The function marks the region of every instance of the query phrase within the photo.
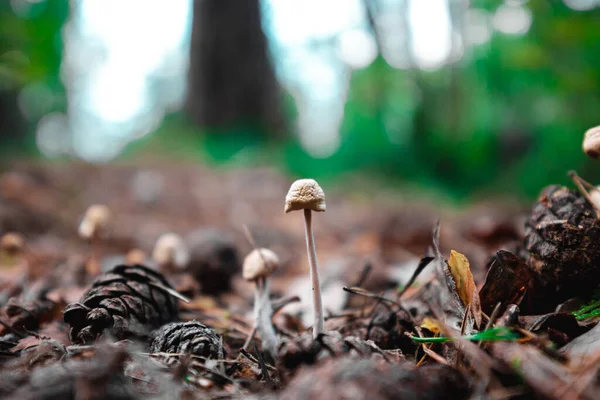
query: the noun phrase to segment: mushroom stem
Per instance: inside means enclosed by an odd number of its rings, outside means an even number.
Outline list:
[[[312,287],[313,299],[314,315],[313,336],[315,339],[324,332],[324,322],[322,301],[320,287],[316,251],[312,229],[312,215],[310,209],[304,209],[305,223],[305,232],[307,249]]]
[[[88,260],[86,268],[89,275],[94,276],[98,275],[101,269],[100,264],[101,257],[100,244],[100,239],[97,235],[93,235],[91,239],[90,248],[90,256]]]
[[[243,347],[246,351],[258,330],[262,341],[262,348],[274,357],[276,354],[278,343],[278,339],[272,324],[272,318],[273,310],[270,301],[270,292],[267,278],[262,278],[257,281],[254,296],[254,322],[252,330],[247,339]]]
[[[272,324],[272,317],[273,311],[270,299],[270,292],[267,278],[262,278],[259,285],[257,285],[259,298],[259,307],[257,311],[257,315],[255,316],[257,329],[261,337],[263,350],[267,351],[273,358],[277,354],[278,340],[277,335]]]
[[[260,309],[261,305],[260,304],[262,296],[261,295],[261,289],[260,289],[262,278],[256,281],[254,293],[253,318],[253,322],[252,329],[245,342],[242,348],[243,350],[247,350],[255,335],[258,327],[260,315]]]
[[[600,210],[598,206],[594,200],[591,196],[587,189],[593,190],[597,189],[594,186],[587,182],[583,179],[574,171],[569,171],[568,175],[570,177],[581,193],[595,210],[597,215],[600,219]]]

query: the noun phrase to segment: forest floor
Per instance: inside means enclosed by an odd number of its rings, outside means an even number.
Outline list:
[[[284,199],[292,181],[271,169],[213,170],[195,165],[146,163],[97,167],[75,163],[44,165],[23,163],[0,175],[0,325],[0,395],[4,398],[284,398],[288,399],[509,398],[593,399],[600,388],[600,328],[596,325],[600,309],[595,290],[600,281],[600,221],[594,209],[580,193],[559,188],[546,190],[536,205],[480,203],[463,210],[435,207],[432,202],[405,202],[376,188],[325,188],[327,212],[312,214],[325,315],[325,333],[313,340],[312,294],[302,212],[284,213]],[[242,279],[242,262],[255,246],[275,251],[281,264],[269,279],[276,344],[274,350],[260,337],[270,331],[261,325],[253,340],[246,342],[253,328],[255,284]],[[168,231],[181,235],[189,256],[182,264],[156,262],[155,242]],[[78,228],[88,206],[106,204],[111,214],[90,242],[78,236]]]

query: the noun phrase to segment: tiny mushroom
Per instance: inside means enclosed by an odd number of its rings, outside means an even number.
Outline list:
[[[106,205],[100,204],[94,204],[88,208],[79,226],[78,230],[79,236],[85,240],[90,241],[91,245],[91,253],[87,263],[86,264],[86,269],[89,274],[93,276],[98,274],[100,271],[100,244],[101,237],[105,234],[111,219],[110,209]]]
[[[575,171],[569,171],[569,176],[577,187],[580,192],[587,200],[594,209],[595,209],[597,217],[600,218],[600,188],[597,186],[595,186],[581,178]]]
[[[268,281],[268,277],[279,267],[280,262],[278,256],[271,249],[261,248],[255,249],[245,257],[243,265],[243,278],[248,281],[256,283],[254,306],[254,324],[252,332],[249,336],[244,346],[244,350],[248,347],[257,329],[260,334],[263,345],[263,349],[275,357],[278,345],[278,339],[272,324],[272,317],[273,311],[270,299],[270,293]]]
[[[22,235],[13,232],[9,232],[5,234],[0,238],[0,247],[4,253],[10,256],[14,256],[20,253],[23,249],[25,241]]]
[[[311,211],[322,212],[326,210],[325,195],[323,190],[315,180],[311,179],[301,179],[292,183],[285,200],[285,213],[297,210],[304,210],[306,243],[313,291],[314,322],[313,331],[313,337],[317,338],[320,334],[324,332],[324,324],[323,309],[319,279],[316,251],[312,229],[312,218]]]
[[[25,239],[21,234],[14,232],[7,232],[0,239],[0,267],[5,268],[3,267],[9,268],[16,267],[25,270],[27,269],[30,276],[33,276],[33,272],[30,268],[24,256]]]
[[[153,250],[152,257],[154,261],[163,272],[169,272],[182,271],[188,264],[190,256],[186,245],[182,237],[174,233],[165,233],[159,237]]]
[[[141,265],[145,264],[146,258],[146,254],[143,250],[136,248],[135,248],[128,251],[125,257],[125,264],[130,265]]]
[[[597,159],[600,155],[600,126],[596,126],[587,130],[584,137],[583,146],[583,150],[585,154],[594,159]]]
[[[597,210],[597,214],[600,218],[600,188],[592,185],[580,178],[575,172],[571,171],[570,176],[578,188],[587,199],[595,208]],[[583,144],[583,150],[586,155],[593,159],[597,159],[600,155],[600,126],[589,128],[585,133]]]
[[[94,240],[99,238],[105,231],[109,224],[111,215],[110,210],[106,205],[100,204],[96,204],[90,206],[87,210],[79,226],[78,231],[80,237],[87,240]]]

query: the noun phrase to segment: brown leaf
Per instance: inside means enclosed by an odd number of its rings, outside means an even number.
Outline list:
[[[497,252],[488,272],[483,286],[480,291],[481,305],[484,312],[490,314],[498,302],[502,303],[500,314],[504,311],[506,305],[511,304],[519,305],[532,283],[532,278],[531,273],[526,263],[511,252],[501,250]]]
[[[591,330],[575,339],[560,349],[560,352],[569,359],[569,366],[572,368],[577,368],[582,367],[587,363],[600,355],[600,324],[597,325]]]
[[[579,400],[597,398],[598,387],[595,383],[585,387],[578,387],[578,381],[581,377],[565,366],[543,353],[539,348],[514,342],[497,342],[492,345],[492,353],[508,365],[523,379],[525,383],[545,398],[560,400],[566,399]]]
[[[11,350],[12,352],[16,352],[35,346],[39,345],[42,341],[39,337],[31,336],[27,337],[19,340],[16,346],[12,347]]]
[[[448,264],[451,274],[456,285],[456,289],[459,297],[465,306],[470,305],[473,316],[477,326],[481,326],[481,305],[477,288],[475,284],[473,276],[470,269],[470,264],[467,258],[462,254],[451,249],[450,257],[448,261]]]

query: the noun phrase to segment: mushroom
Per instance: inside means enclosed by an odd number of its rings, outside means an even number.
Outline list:
[[[169,272],[182,271],[187,265],[189,261],[189,253],[182,237],[174,233],[165,233],[159,237],[153,250],[152,257],[154,261],[163,272]]]
[[[9,232],[5,234],[0,238],[0,247],[5,254],[11,257],[14,257],[20,253],[23,249],[25,242],[23,236],[17,233]]]
[[[572,180],[577,187],[580,192],[587,200],[592,206],[595,209],[597,217],[600,218],[600,187],[593,185],[582,178],[574,171],[569,171],[568,175]]]
[[[21,234],[13,232],[9,232],[0,237],[0,267],[5,268],[28,269],[27,261],[23,255],[23,251],[25,246],[25,239]],[[29,274],[31,275],[32,271],[28,270]]]
[[[323,212],[326,210],[325,195],[323,190],[315,180],[311,179],[301,179],[292,183],[285,200],[285,213],[297,210],[304,210],[306,243],[312,284],[313,296],[314,317],[313,336],[316,339],[324,330],[324,325],[323,308],[321,295],[316,252],[312,227],[312,218],[311,211]]]
[[[80,237],[91,243],[91,253],[86,268],[90,275],[97,275],[100,271],[100,264],[99,260],[100,256],[100,241],[103,234],[105,234],[111,218],[110,210],[106,205],[100,204],[94,204],[88,208],[79,226],[78,231]]]
[[[583,146],[583,150],[585,154],[594,159],[597,159],[600,155],[600,126],[596,126],[587,130],[584,137]]]
[[[146,258],[146,254],[143,250],[136,248],[132,248],[134,249],[129,250],[125,256],[125,264],[130,265],[141,265],[145,264]]]
[[[268,277],[279,267],[280,262],[278,256],[271,250],[264,248],[255,249],[246,256],[243,263],[243,278],[247,281],[256,283],[254,306],[254,323],[252,331],[244,345],[244,350],[248,347],[257,329],[260,334],[264,350],[271,354],[274,358],[278,345],[278,339],[272,324],[273,309],[270,300],[270,293],[268,281]]]

